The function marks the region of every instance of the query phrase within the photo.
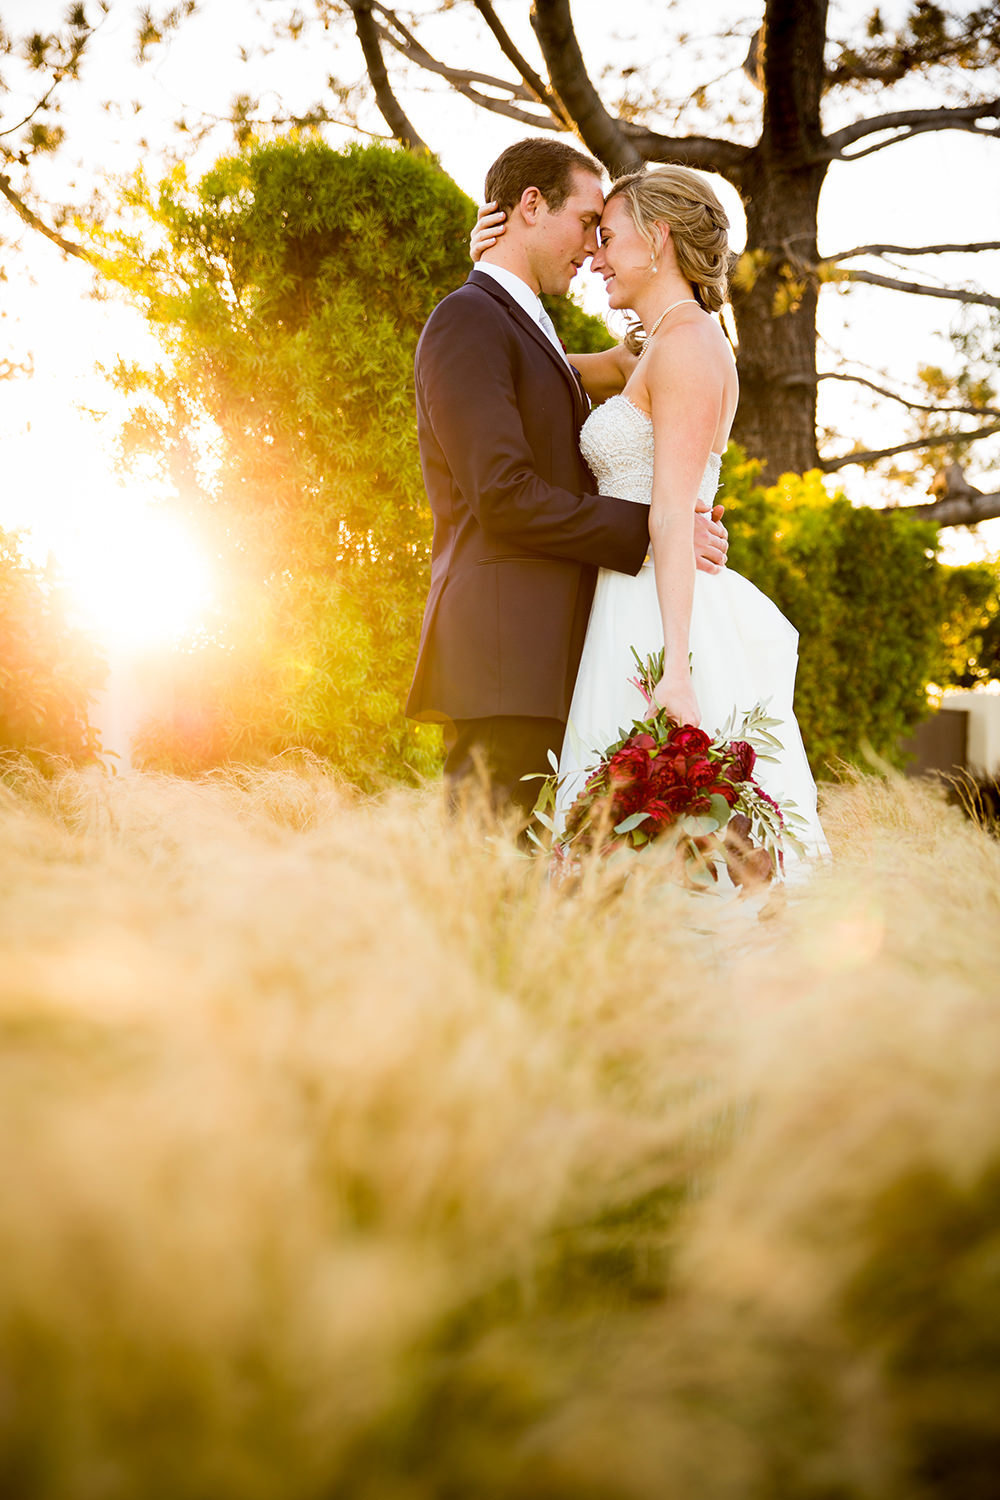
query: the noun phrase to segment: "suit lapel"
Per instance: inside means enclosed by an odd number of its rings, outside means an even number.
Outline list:
[[[572,389],[580,420],[584,420],[589,411],[589,401],[585,394],[579,374],[558,351],[539,325],[494,278],[474,271],[468,277],[468,282],[487,291],[504,305],[520,328],[543,349]]]

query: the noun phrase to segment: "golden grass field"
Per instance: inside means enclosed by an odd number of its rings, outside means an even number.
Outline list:
[[[0,784],[0,1104],[4,1142],[0,1224],[0,1494],[7,1500],[689,1500],[986,1500],[1000,1493],[1000,844],[927,787],[871,776],[825,788],[823,813],[836,861],[763,911],[687,894],[664,881],[657,849],[646,851],[626,884],[594,865],[574,892],[547,884],[544,868],[443,819],[434,789],[360,799],[317,766],[302,764],[196,780],[72,772],[46,781],[14,765]]]

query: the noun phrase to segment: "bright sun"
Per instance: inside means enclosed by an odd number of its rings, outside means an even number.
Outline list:
[[[61,569],[80,613],[81,621],[113,655],[127,655],[176,640],[196,629],[213,598],[213,582],[211,564],[191,531],[176,517],[154,505],[135,500],[105,511],[97,524],[62,541],[57,548]]]

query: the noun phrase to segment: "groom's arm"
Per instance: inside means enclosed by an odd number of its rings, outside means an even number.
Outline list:
[[[420,413],[463,497],[487,535],[525,549],[635,575],[648,550],[648,507],[612,497],[577,493],[546,482],[539,473],[519,405],[514,376],[517,335],[508,315],[496,305],[455,295],[439,305],[424,331],[418,352],[416,373]],[[572,425],[572,409],[567,389],[564,421]]]

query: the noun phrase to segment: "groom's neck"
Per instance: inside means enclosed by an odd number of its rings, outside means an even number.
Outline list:
[[[485,251],[480,258],[482,262],[507,270],[520,278],[537,296],[540,291],[539,279],[533,270],[530,258],[524,246],[517,242],[508,244],[506,235],[497,245]]]

